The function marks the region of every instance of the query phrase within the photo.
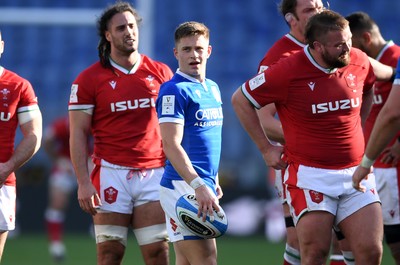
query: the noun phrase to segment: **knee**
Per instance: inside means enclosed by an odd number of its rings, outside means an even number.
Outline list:
[[[380,264],[381,258],[382,260],[383,251],[383,247],[381,242],[374,242],[372,241],[368,243],[370,244],[364,244],[358,248],[357,249],[359,250],[353,250],[353,255],[354,253],[356,263],[359,264]]]
[[[143,257],[145,261],[145,264],[154,265],[160,265],[169,264],[169,246],[167,242],[168,241],[162,241],[154,243],[147,245],[141,246],[141,249]]]

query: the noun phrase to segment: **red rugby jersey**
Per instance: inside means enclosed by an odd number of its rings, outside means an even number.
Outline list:
[[[265,71],[259,74],[242,85],[242,91],[255,107],[259,108],[273,102],[275,103],[283,128],[286,143],[285,147],[289,160],[308,166],[323,168],[345,168],[358,165],[364,152],[364,139],[362,130],[360,113],[363,91],[371,89],[375,80],[372,68],[366,55],[358,49],[353,48],[350,53],[351,59],[350,64],[342,68],[329,70],[321,67],[317,64],[309,53],[307,45],[303,51],[294,54],[287,58],[283,59],[272,65]]]
[[[0,66],[0,126],[1,130],[0,135],[0,162],[4,162],[8,161],[14,152],[14,145],[16,132],[18,125],[18,113],[39,109],[37,98],[33,89],[29,81],[21,77],[15,73]],[[4,185],[15,185],[15,176],[13,172],[8,178]]]
[[[155,106],[155,102],[159,91],[160,85],[171,78],[173,74],[169,67],[162,63],[155,61],[142,54],[132,70],[128,71],[113,63],[113,71],[105,68],[98,62],[83,71],[72,84],[69,106],[70,111],[93,108],[92,129],[94,144],[94,156],[118,165],[139,168],[152,168],[164,166],[165,158],[162,148],[161,138]]]

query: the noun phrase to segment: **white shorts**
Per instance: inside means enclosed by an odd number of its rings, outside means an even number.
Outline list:
[[[335,224],[336,226],[343,220],[355,212],[369,204],[380,201],[375,183],[375,176],[372,174],[369,175],[368,180],[363,180],[362,183],[367,189],[366,193],[359,192],[352,187],[352,176],[357,166],[339,170],[315,168],[291,163],[288,168],[285,175],[285,182],[287,186],[287,199],[293,219],[296,225],[302,215],[307,212],[314,211],[326,211],[332,213],[335,217]]]
[[[167,230],[170,241],[173,242],[183,240],[204,239],[197,236],[183,226],[180,222],[176,214],[175,208],[177,200],[184,194],[194,194],[195,192],[193,188],[184,181],[178,180],[171,181],[175,189],[171,189],[161,186],[160,187],[160,202],[163,209],[165,213],[166,219]]]
[[[399,194],[400,190],[399,185],[400,168],[391,167],[393,168],[374,168],[374,174],[376,178],[376,184],[379,196],[382,202],[382,207],[383,219],[384,225],[400,225],[400,207]]]
[[[14,186],[3,185],[0,189],[0,231],[7,231],[14,230],[15,228],[16,206],[16,187]]]
[[[77,181],[72,164],[70,159],[65,158],[61,158],[56,161],[53,169],[49,178],[49,182],[50,188],[52,187],[56,187],[61,190],[69,193],[73,191],[77,188]]]
[[[96,188],[101,199],[102,205],[98,210],[105,211],[116,212],[126,214],[132,214],[133,208],[152,201],[159,201],[159,193],[160,181],[164,171],[163,167],[152,169],[143,170],[123,169],[114,168],[96,165],[92,173],[92,182]]]

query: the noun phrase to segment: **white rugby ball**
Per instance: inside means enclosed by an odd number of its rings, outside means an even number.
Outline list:
[[[196,199],[194,194],[185,194],[179,198],[176,204],[176,213],[178,217],[180,222],[188,229],[198,236],[206,239],[210,238],[214,238],[222,236],[226,231],[228,227],[227,217],[224,211],[220,205],[219,207],[221,212],[217,213],[214,209],[213,216],[213,221],[210,220],[210,216],[207,215],[206,221],[203,221],[202,218],[197,216],[199,206]]]

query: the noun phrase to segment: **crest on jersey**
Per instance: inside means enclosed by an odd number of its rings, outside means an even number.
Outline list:
[[[154,86],[153,82],[155,78],[153,77],[155,76],[149,75],[146,77],[146,80],[149,82],[149,86]]]
[[[4,101],[8,99],[7,96],[10,92],[7,88],[4,88],[0,90],[1,95],[2,93],[2,98]]]
[[[357,86],[357,76],[356,76],[351,73],[349,73],[345,78],[346,82],[348,87],[352,88],[356,88]]]

